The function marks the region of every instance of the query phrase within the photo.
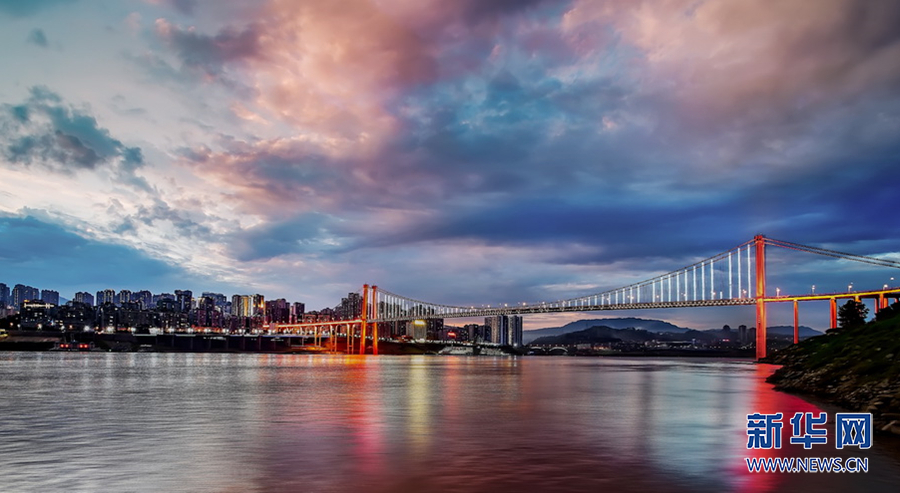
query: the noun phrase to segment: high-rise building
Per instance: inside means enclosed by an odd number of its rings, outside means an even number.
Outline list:
[[[126,303],[132,303],[132,292],[129,290],[121,290],[116,297],[115,303],[121,306]]]
[[[221,312],[223,312],[227,299],[225,295],[220,293],[208,292],[203,292],[201,296],[206,297],[213,299],[215,307]]]
[[[243,305],[242,300],[243,296],[236,294],[232,296],[231,307],[231,315],[234,317],[239,317],[243,316],[242,311],[242,307]]]
[[[232,316],[239,317],[244,317],[248,318],[254,316],[254,297],[246,295],[233,295],[232,300]]]
[[[291,317],[290,315],[291,323],[300,323],[305,312],[305,304],[301,302],[294,302],[291,306]]]
[[[358,318],[362,311],[362,298],[360,294],[355,292],[350,292],[347,297],[343,298],[340,305],[335,310],[339,319],[345,320],[349,320]]]
[[[59,305],[59,293],[54,290],[41,290],[40,297],[41,301],[54,305]]]
[[[265,319],[265,308],[266,310],[265,300],[264,296],[260,294],[256,294],[252,296],[252,316]]]
[[[108,303],[116,303],[116,294],[114,290],[110,289],[105,289],[107,290],[97,291],[96,296],[96,305],[101,306]]]
[[[192,320],[195,325],[203,327],[221,327],[222,321],[221,313],[215,304],[215,298],[208,296],[201,296],[197,301],[197,308],[192,311]]]
[[[4,308],[10,304],[10,289],[5,283],[0,283],[0,308]]]
[[[289,323],[291,318],[290,313],[290,304],[283,298],[266,302],[266,315],[268,323]]]
[[[178,303],[181,312],[189,312],[192,307],[193,298],[192,291],[188,290],[176,290],[175,293],[176,300]]]
[[[157,295],[153,295],[151,303],[155,308],[163,300],[170,300],[175,301],[176,299],[174,295],[170,293],[162,293]]]
[[[14,286],[11,295],[12,301],[11,305],[20,310],[23,301],[36,301],[40,300],[40,291],[36,288],[20,284]]]
[[[486,328],[490,333],[490,342],[502,345],[509,345],[518,346],[522,345],[522,317],[518,316],[498,315],[499,316],[485,317],[485,324]]]
[[[145,310],[151,309],[156,306],[153,302],[153,296],[151,292],[147,290],[142,290],[137,292],[132,293],[131,297],[131,301],[140,304],[141,308]]]
[[[87,292],[76,292],[74,298],[74,302],[82,303],[90,306],[94,306],[94,296]]]

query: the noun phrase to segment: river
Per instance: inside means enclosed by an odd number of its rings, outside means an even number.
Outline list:
[[[780,450],[747,450],[747,414],[821,410],[797,396],[776,392],[763,380],[774,368],[744,360],[635,358],[372,356],[185,353],[90,353],[0,352],[0,491],[182,491],[189,492],[362,491],[391,492],[443,491],[475,492],[536,491],[743,491],[899,491],[900,465],[875,444],[868,450],[836,450],[832,441],[806,452],[800,445],[786,445]],[[745,457],[806,455],[869,457],[868,473],[748,473]]]

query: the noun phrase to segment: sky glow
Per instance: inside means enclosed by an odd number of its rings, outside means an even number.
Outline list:
[[[741,244],[757,234],[861,254],[900,259],[900,196],[896,181],[900,153],[900,2],[851,0],[485,1],[374,0],[318,1],[157,0],[108,2],[85,0],[0,0],[0,282],[56,289],[67,299],[79,290],[115,289],[241,293],[305,302],[310,310],[334,305],[365,282],[418,299],[457,305],[535,302],[580,296],[654,277]],[[769,287],[787,293],[839,291],[850,282],[878,289],[900,273],[852,267],[800,254],[773,255]],[[658,318],[700,328],[753,322],[751,311],[613,313]],[[563,324],[576,316],[526,317],[526,328]],[[828,310],[802,322],[822,328]],[[791,322],[775,308],[770,325]]]

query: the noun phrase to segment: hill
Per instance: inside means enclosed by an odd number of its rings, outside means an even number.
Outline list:
[[[586,329],[595,326],[605,327],[613,329],[622,329],[631,328],[643,330],[650,332],[671,332],[682,333],[690,330],[667,322],[656,320],[650,320],[631,317],[621,318],[588,319],[571,322],[561,327],[556,327],[525,331],[523,334],[523,343],[528,344],[540,337],[550,336],[554,336]]]
[[[767,335],[771,335],[773,334],[781,336],[793,336],[793,326],[773,326],[767,328]],[[806,326],[799,326],[799,336],[801,340],[812,337],[823,335],[824,333]]]
[[[652,332],[642,329],[629,328],[617,329],[606,326],[594,326],[586,329],[555,335],[545,336],[532,340],[531,345],[559,345],[566,346],[578,344],[588,344],[618,342],[636,342],[641,343],[652,340],[667,341],[689,341],[696,340],[710,343],[716,336],[702,331],[688,330],[681,332]]]

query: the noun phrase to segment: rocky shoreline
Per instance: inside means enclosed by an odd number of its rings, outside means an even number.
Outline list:
[[[776,389],[788,392],[811,395],[854,412],[868,412],[873,414],[873,424],[876,432],[900,435],[900,314],[900,307],[896,304],[887,310],[894,317],[878,316],[879,320],[856,327],[829,331],[826,335],[812,338],[774,353],[764,361],[783,366],[766,380],[774,384]]]

